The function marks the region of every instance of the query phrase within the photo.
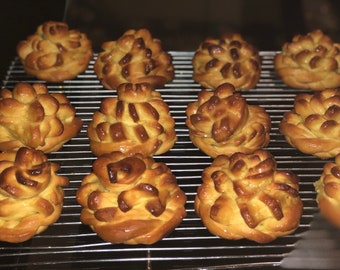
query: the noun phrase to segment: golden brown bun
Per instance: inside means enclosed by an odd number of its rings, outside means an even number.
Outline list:
[[[320,211],[322,215],[340,229],[340,155],[336,155],[335,163],[333,162],[329,162],[324,165],[323,173],[321,175],[319,180],[314,183],[315,189],[317,193],[317,200]]]
[[[43,152],[36,150],[23,147],[16,152],[4,152],[0,153],[0,241],[16,243],[25,241],[47,229],[47,227],[58,219],[62,210],[64,194],[62,187],[68,185],[68,179],[64,177],[57,175],[56,172],[59,168],[58,164],[49,162]]]
[[[59,93],[49,94],[45,85],[39,84],[17,83],[12,91],[5,89],[0,90],[0,151],[6,151],[17,150],[23,146],[40,150],[46,153],[59,150],[63,145],[67,141],[77,134],[82,125],[82,121],[75,117],[75,110],[65,95]]]
[[[270,117],[262,107],[255,105],[248,105],[239,92],[234,92],[234,87],[227,83],[220,86],[213,91],[203,90],[198,94],[198,100],[189,104],[186,111],[187,118],[186,123],[189,129],[189,135],[192,142],[205,153],[211,157],[215,157],[222,154],[229,155],[238,152],[250,153],[256,150],[266,146],[269,142],[271,122]]]
[[[282,51],[276,55],[274,62],[275,72],[288,86],[300,89],[309,89],[317,91],[327,88],[334,88],[340,86],[340,44],[334,43],[329,36],[325,35],[321,30],[316,30],[304,36],[302,35],[297,35],[293,37],[292,42],[285,43],[282,47]]]
[[[311,154],[323,159],[336,156],[340,151],[340,89],[327,89],[313,94],[302,93],[296,96],[293,109],[285,113],[279,126],[279,130],[285,137],[288,143],[302,152],[307,154]]]
[[[81,212],[81,223],[88,224],[103,240],[113,243],[136,244],[151,244],[157,242],[167,235],[177,227],[186,215],[185,207],[186,199],[185,193],[178,186],[175,177],[164,163],[156,162],[150,157],[145,157],[140,154],[128,156],[120,152],[114,152],[109,154],[105,154],[99,157],[93,164],[93,172],[85,177],[77,193],[77,201],[83,208]]]
[[[162,87],[168,82],[172,81],[174,77],[174,69],[171,55],[163,50],[161,44],[160,40],[152,37],[150,32],[146,29],[134,30],[132,29],[125,32],[118,40],[105,42],[102,46],[103,51],[99,53],[94,66],[95,73],[105,88],[110,89],[116,89],[121,83],[150,83],[154,88]]]
[[[36,32],[25,40],[20,41],[17,46],[17,52],[27,74],[35,76],[39,79],[51,82],[62,82],[62,81],[75,78],[79,74],[85,71],[93,55],[91,42],[84,33],[81,33],[77,30],[70,30],[67,24],[63,22],[48,21],[38,26]]]
[[[110,97],[103,100],[99,110],[94,113],[92,121],[88,124],[88,136],[90,139],[90,146],[93,153],[98,156],[104,153],[109,153],[115,151],[120,151],[127,154],[141,153],[146,156],[158,155],[164,153],[172,148],[177,139],[175,131],[175,120],[170,116],[169,108],[162,98],[159,92],[155,91],[149,84],[134,84],[126,83],[119,86],[117,92],[117,97]]]
[[[245,238],[261,243],[266,243],[272,241],[278,237],[292,233],[298,227],[302,213],[303,207],[299,194],[298,177],[290,171],[279,171],[276,167],[276,162],[273,157],[269,152],[262,150],[258,150],[252,154],[235,153],[229,158],[223,155],[219,156],[213,161],[212,165],[204,169],[202,176],[203,184],[198,188],[197,195],[195,199],[195,210],[201,218],[204,224],[211,233],[222,238],[234,240]]]
[[[255,87],[260,78],[261,66],[261,59],[259,55],[258,50],[244,40],[240,34],[235,33],[230,35],[224,35],[219,39],[207,38],[201,43],[196,51],[192,61],[194,72],[193,77],[195,81],[199,83],[204,87],[213,89],[224,83],[228,83],[233,84],[236,90],[248,90]]]

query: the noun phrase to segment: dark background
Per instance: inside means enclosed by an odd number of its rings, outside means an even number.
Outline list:
[[[104,41],[117,39],[128,29],[145,27],[149,29],[154,36],[162,40],[164,50],[195,50],[203,39],[208,36],[216,37],[225,32],[240,32],[244,38],[263,51],[270,50],[279,50],[284,42],[291,40],[292,36],[298,33],[304,34],[317,28],[321,29],[332,37],[335,42],[340,42],[340,1],[334,0],[174,0],[170,1],[154,0],[135,1],[131,0],[118,1],[114,0],[6,0],[1,2],[0,24],[1,28],[0,57],[0,75],[3,79],[11,61],[16,55],[16,43],[35,32],[37,26],[47,20],[65,20],[71,28],[76,28],[87,34],[93,43],[94,50],[98,52]]]

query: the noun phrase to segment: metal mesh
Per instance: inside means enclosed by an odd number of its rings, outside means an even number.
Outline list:
[[[278,239],[268,244],[259,244],[246,240],[231,241],[218,238],[207,231],[194,211],[193,205],[197,187],[201,184],[201,170],[211,164],[212,159],[201,152],[190,142],[185,124],[185,110],[188,103],[196,100],[201,87],[192,80],[192,52],[172,52],[175,69],[175,79],[160,90],[164,100],[169,104],[170,111],[176,122],[176,131],[178,139],[172,150],[154,159],[167,163],[175,175],[180,186],[187,195],[187,216],[176,230],[167,237],[155,244],[148,246],[114,245],[103,241],[92,232],[89,227],[81,224],[79,218],[81,209],[75,198],[76,191],[85,175],[89,173],[95,157],[90,152],[86,129],[94,111],[98,110],[101,100],[116,93],[112,91],[103,89],[93,71],[94,57],[85,73],[72,80],[60,84],[46,83],[51,93],[60,91],[66,94],[76,109],[77,115],[83,119],[84,125],[79,135],[64,145],[60,151],[48,155],[50,161],[59,163],[61,167],[59,174],[67,176],[71,183],[65,190],[64,208],[60,219],[44,232],[21,244],[0,243],[0,267],[20,269],[49,268],[61,269],[100,268],[109,267],[113,269],[199,269],[254,268],[262,269],[271,268],[281,268],[281,262],[295,247],[302,234],[309,231],[314,214],[318,212],[312,183],[320,177],[324,162],[317,158],[303,154],[288,145],[278,131],[278,125],[284,112],[292,108],[296,91],[289,88],[276,78],[273,68],[273,58],[276,52],[261,52],[263,64],[260,81],[255,89],[242,93],[249,104],[258,104],[264,107],[270,115],[272,120],[271,141],[267,148],[276,158],[278,169],[291,170],[300,176],[300,187],[304,208],[301,224],[295,233]],[[16,57],[9,67],[7,75],[2,86],[10,89],[18,82],[25,81],[29,83],[41,82],[25,74],[19,61]]]

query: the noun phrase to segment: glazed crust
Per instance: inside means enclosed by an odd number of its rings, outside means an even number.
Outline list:
[[[195,209],[197,213],[201,218],[204,224],[211,233],[225,239],[236,240],[244,238],[261,243],[266,243],[274,240],[278,237],[292,233],[298,227],[302,213],[303,207],[301,200],[298,193],[298,177],[290,171],[279,171],[276,167],[276,162],[273,157],[269,152],[262,150],[258,150],[253,154],[234,153],[230,158],[223,155],[217,157],[210,166],[204,169],[202,176],[203,183],[198,189],[195,201]]]
[[[62,82],[62,81],[75,78],[79,74],[85,71],[93,55],[91,42],[84,33],[82,33],[77,30],[70,30],[68,26],[65,22],[48,21],[38,26],[36,32],[25,40],[20,41],[17,46],[17,52],[20,59],[27,74],[32,75],[42,80],[49,82]]]
[[[206,154],[213,157],[223,154],[228,156],[236,152],[250,153],[265,146],[269,143],[271,122],[270,117],[262,107],[255,105],[248,105],[243,97],[238,92],[234,92],[233,85],[225,83],[213,91],[203,90],[198,94],[198,100],[189,104],[186,110],[187,119],[186,124],[189,129],[189,135],[192,142]]]
[[[316,92],[313,94],[302,93],[296,96],[293,109],[285,113],[283,118],[280,123],[279,130],[285,137],[288,143],[302,152],[307,154],[311,154],[323,159],[336,156],[340,151],[340,89],[327,89],[325,90]]]
[[[47,229],[47,227],[58,219],[62,210],[64,194],[63,187],[68,185],[68,179],[64,177],[57,175],[56,172],[59,168],[58,164],[49,162],[43,152],[36,150],[23,147],[16,152],[4,152],[0,153],[0,241],[4,241],[13,243],[17,243],[25,241]]]
[[[16,150],[24,146],[40,150],[46,153],[59,150],[65,142],[69,140],[78,133],[82,125],[81,119],[75,117],[75,110],[65,95],[58,93],[53,93],[49,94],[47,87],[43,84],[39,84],[17,83],[12,91],[4,88],[0,92],[0,151],[7,151]]]
[[[333,224],[339,228],[340,228],[340,155],[337,155],[335,161],[336,162],[329,162],[324,165],[324,168],[319,180],[314,183],[315,189],[317,193],[317,200],[320,211],[323,216]]]
[[[136,244],[152,244],[160,240],[174,230],[181,222],[186,215],[184,206],[186,202],[186,194],[179,188],[175,177],[164,163],[155,162],[151,157],[145,157],[140,154],[128,156],[120,152],[114,152],[109,154],[105,154],[99,157],[93,164],[93,172],[88,175],[83,179],[82,184],[77,193],[77,200],[83,208],[81,212],[81,220],[84,224],[88,224],[103,240],[113,243]]]
[[[160,40],[152,37],[151,33],[146,29],[142,29],[136,30],[130,29],[123,34],[118,40],[105,42],[102,46],[103,51],[99,53],[94,65],[94,69],[97,76],[105,88],[110,89],[117,89],[120,84],[125,83],[149,83],[155,88],[161,88],[168,82],[172,81],[174,77],[174,68],[171,55],[163,50]]]
[[[203,87],[213,89],[224,83],[228,83],[233,84],[236,90],[248,90],[255,87],[260,78],[261,66],[261,59],[257,49],[253,46],[245,41],[239,33],[233,33],[235,34],[223,35],[220,39],[206,38],[199,46],[195,53],[192,61],[194,72],[193,77],[196,82],[200,83]]]
[[[91,121],[88,126],[88,136],[90,139],[90,146],[93,153],[98,156],[104,153],[109,153],[113,151],[119,151],[128,154],[140,153],[146,156],[158,155],[164,153],[172,148],[177,139],[175,131],[175,122],[170,114],[168,105],[164,101],[159,93],[148,84],[132,84],[129,83],[120,85],[117,91],[117,97],[110,97],[103,100],[100,107],[100,110],[95,112]]]
[[[298,35],[294,36],[291,42],[286,42],[282,47],[281,52],[276,55],[274,61],[275,72],[288,86],[299,89],[309,89],[319,91],[328,88],[334,88],[340,86],[340,44],[334,43],[329,36],[325,35],[321,30],[316,30],[305,35]]]

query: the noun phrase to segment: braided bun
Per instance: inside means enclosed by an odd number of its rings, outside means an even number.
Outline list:
[[[81,33],[77,30],[70,30],[67,24],[63,22],[48,21],[38,26],[36,33],[30,36],[25,40],[20,41],[17,46],[17,52],[27,74],[35,76],[39,79],[51,82],[62,82],[62,81],[75,78],[79,74],[85,71],[93,55],[91,42],[84,33]]]
[[[240,93],[234,92],[234,87],[230,84],[225,83],[213,91],[203,90],[198,94],[198,100],[189,104],[186,111],[187,117],[186,123],[189,129],[189,133],[191,141],[206,154],[212,157],[215,157],[221,154],[230,155],[236,152],[250,153],[258,149],[266,146],[269,142],[269,135],[271,123],[269,116],[262,107],[255,105],[248,105]]]
[[[273,157],[269,152],[262,150],[258,150],[251,154],[247,155],[242,153],[236,153],[229,157],[223,155],[219,156],[213,161],[212,165],[204,169],[202,176],[203,183],[198,189],[195,201],[195,207],[196,211],[201,218],[204,224],[211,233],[223,238],[234,240],[245,238],[261,243],[266,243],[272,241],[278,237],[292,233],[298,227],[303,208],[301,200],[299,196],[298,177],[293,173],[286,171],[280,171],[276,169],[276,163]]]
[[[187,215],[184,207],[186,200],[185,193],[178,187],[175,177],[164,163],[157,163],[150,157],[145,157],[140,154],[128,156],[120,152],[111,152],[113,153],[101,155],[93,164],[93,172],[83,179],[82,184],[77,193],[77,200],[83,208],[81,215],[81,220],[84,224],[88,224],[100,237],[106,241],[113,243],[138,244],[151,244],[157,242],[172,231],[183,220],[181,219]]]
[[[322,215],[340,229],[340,155],[337,155],[335,161],[336,162],[329,162],[324,165],[324,168],[319,180],[314,183],[315,189],[317,193],[317,200],[320,211]]]
[[[285,113],[283,118],[280,123],[279,130],[285,137],[288,143],[304,153],[311,154],[324,159],[336,156],[340,151],[340,89],[327,89],[313,94],[301,93],[295,97],[294,107],[292,110]]]
[[[255,87],[260,78],[261,66],[261,59],[259,55],[258,50],[244,40],[241,35],[236,33],[237,34],[223,35],[220,39],[208,38],[201,43],[195,53],[192,61],[194,72],[193,77],[195,81],[199,83],[204,87],[213,89],[224,83],[228,83],[233,84],[236,90],[248,90]]]
[[[64,177],[56,175],[56,172],[59,168],[58,164],[49,162],[43,152],[36,150],[23,147],[16,152],[4,152],[0,153],[0,241],[16,243],[25,241],[47,229],[47,227],[58,219],[62,210],[64,194],[62,187],[68,185],[68,179]]]
[[[81,119],[75,116],[75,109],[64,94],[54,93],[49,94],[46,86],[42,84],[17,83],[12,91],[4,88],[0,92],[0,151],[6,151],[17,150],[23,146],[40,150],[46,153],[59,150],[65,142],[69,140],[77,134],[82,127],[82,123]]]
[[[334,43],[329,36],[325,35],[322,31],[318,29],[305,35],[297,35],[293,37],[292,42],[285,43],[282,47],[282,51],[275,56],[274,65],[276,74],[290,87],[301,89],[309,89],[319,91],[328,88],[332,88],[340,86],[340,44]]]
[[[140,153],[147,156],[158,155],[166,152],[173,146],[177,139],[174,127],[175,123],[174,119],[170,115],[168,106],[163,100],[159,92],[155,91],[149,84],[132,84],[128,83],[119,85],[117,92],[117,97],[110,97],[103,100],[100,107],[100,111],[94,113],[92,121],[88,124],[88,135],[90,139],[90,146],[93,153],[98,156],[104,153],[109,153],[113,151],[120,151],[127,154]]]
[[[95,73],[105,88],[110,89],[117,89],[120,84],[125,83],[149,83],[155,88],[162,87],[168,82],[172,81],[174,77],[174,68],[171,55],[163,50],[159,39],[155,39],[147,29],[134,30],[130,29],[123,34],[118,40],[105,42],[102,46],[103,51],[99,53],[94,66]]]

